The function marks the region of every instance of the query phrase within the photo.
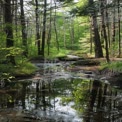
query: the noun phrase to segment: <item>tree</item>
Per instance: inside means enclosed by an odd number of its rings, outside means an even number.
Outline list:
[[[54,23],[55,35],[57,46],[58,51],[59,51],[59,47],[58,36],[56,24],[56,0],[54,0],[55,4],[55,10]]]
[[[105,42],[106,58],[107,62],[110,62],[109,56],[108,43],[107,33],[106,29],[106,25],[107,25],[105,21],[105,19],[106,19],[109,17],[105,15],[107,15],[107,9],[105,5],[106,5],[106,0],[100,0],[101,6],[100,5],[101,11],[101,17],[102,21],[101,19],[102,23],[102,29]],[[106,21],[107,21],[108,20],[106,20]]]
[[[94,40],[95,53],[95,57],[97,58],[99,58],[103,57],[103,53],[101,44],[99,32],[98,27],[97,20],[96,9],[95,11],[94,7],[95,9],[94,2],[93,0],[89,0],[89,5],[91,5],[93,9],[92,8],[90,15],[91,13],[92,22],[94,23],[92,23],[94,38],[93,36]]]
[[[50,53],[50,44],[51,38],[52,26],[52,0],[50,2],[50,13],[49,26],[48,35],[47,39],[48,51],[48,56]]]
[[[40,42],[40,32],[39,19],[39,13],[38,4],[38,0],[35,0],[36,6],[35,10],[36,18],[36,35],[37,45],[38,51],[38,55],[41,55]]]
[[[11,0],[5,0],[4,7],[4,16],[5,26],[6,40],[6,47],[9,48],[14,46],[13,33],[12,25],[12,21],[11,6]],[[15,65],[15,61],[14,56],[9,56],[8,58],[13,65]]]
[[[117,0],[118,6],[118,35],[119,33],[118,37],[119,47],[119,53],[118,57],[121,57],[121,24],[120,17],[121,19],[120,12],[120,0]]]
[[[24,10],[23,0],[20,0],[21,16],[20,17],[21,21],[22,31],[22,43],[24,47],[24,53],[23,53],[27,58],[28,53],[27,42],[27,32],[25,19]]]
[[[46,13],[47,9],[46,11],[47,7],[47,0],[44,0],[44,6],[43,13],[44,11],[43,16],[43,23],[42,36],[42,51],[41,49],[43,58],[45,55],[44,56],[45,50],[45,39],[46,35],[45,37],[46,31]]]

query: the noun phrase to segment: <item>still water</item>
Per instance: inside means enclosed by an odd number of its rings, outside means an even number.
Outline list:
[[[27,79],[19,79],[21,80],[11,82],[6,88],[0,88],[0,122],[5,122],[9,121],[10,122],[12,121],[11,116],[20,117],[22,122],[31,122],[35,121],[44,122],[101,122],[122,122],[122,91],[116,87],[110,86],[109,81],[103,80],[94,80],[94,74],[90,73],[86,74],[82,71],[74,71],[76,72],[69,71],[65,71],[65,66],[59,63],[51,64],[53,63],[42,64],[40,63],[35,65],[37,65],[39,69],[35,75],[31,78]],[[17,119],[16,122],[20,122]]]

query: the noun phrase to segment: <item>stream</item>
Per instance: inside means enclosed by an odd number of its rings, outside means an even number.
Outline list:
[[[96,80],[96,74],[91,71],[79,70],[66,70],[71,68],[69,62],[46,62],[44,63],[34,63],[38,68],[38,70],[34,76],[30,78],[24,79],[19,79],[10,83],[6,88],[0,88],[0,122],[99,122],[122,122],[122,89],[115,85],[111,85],[109,81],[104,76]]]

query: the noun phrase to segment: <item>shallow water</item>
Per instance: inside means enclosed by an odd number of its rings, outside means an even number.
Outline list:
[[[109,83],[109,81],[106,82],[105,80],[99,81],[102,85],[102,98],[100,102],[100,94],[97,90],[97,95],[92,109],[90,108],[91,100],[93,96],[91,97],[93,89],[93,78],[94,74],[86,74],[82,71],[68,72],[64,70],[69,64],[51,63],[44,64],[38,63],[40,64],[35,64],[40,68],[36,74],[33,78],[27,79],[22,79],[11,83],[5,88],[1,88],[0,93],[0,122],[7,121],[12,121],[11,117],[22,117],[20,118],[23,122],[29,120],[30,121],[53,122],[98,122],[98,120],[101,122],[117,122],[122,121],[122,94],[121,89],[118,89],[108,84],[106,89],[104,89],[106,83]],[[98,107],[98,100],[100,104],[104,104]],[[106,90],[106,94],[104,94],[105,90]],[[89,78],[86,76],[89,75]],[[14,120],[18,122],[20,121]]]

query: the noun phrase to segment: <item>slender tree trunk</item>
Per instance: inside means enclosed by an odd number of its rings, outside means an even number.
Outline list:
[[[112,31],[112,41],[114,44],[115,40],[115,32],[116,34],[115,27],[115,18],[116,20],[115,11],[115,1],[114,3],[114,7],[113,10],[114,8],[113,13],[113,18]]]
[[[63,43],[65,49],[66,47],[66,24],[65,15],[63,15],[63,39],[64,45]],[[63,12],[64,12],[64,11],[63,10]]]
[[[71,18],[70,22],[71,20],[71,26],[70,31],[71,41],[72,47],[73,49],[74,39],[74,27],[73,18]]]
[[[121,57],[121,24],[120,17],[121,19],[120,14],[120,0],[117,0],[118,4],[118,31],[119,37],[118,35],[119,39],[118,41],[119,43],[119,53],[118,57]]]
[[[106,24],[107,28],[108,40],[108,48],[112,47],[111,46],[110,36],[110,32],[109,21],[110,21],[108,15],[109,17],[108,13],[110,12],[106,11],[107,23]]]
[[[24,56],[28,57],[27,56],[28,54],[27,41],[27,34],[26,25],[24,11],[24,7],[23,0],[20,0],[21,14],[20,18],[21,18],[22,34],[22,43],[24,47],[24,54],[23,52]]]
[[[56,0],[54,0],[55,4],[55,11],[54,22],[55,34],[57,46],[58,51],[59,51],[59,47],[58,36],[56,24],[56,15],[57,17],[56,8]]]
[[[93,43],[92,31],[92,22],[90,24],[90,52],[92,55],[93,46],[92,41]],[[92,21],[92,19],[90,17],[90,21]]]
[[[18,32],[18,27],[17,18],[18,20],[17,16],[17,12],[18,4],[18,0],[16,0],[15,3],[15,23],[16,29],[15,27],[16,36],[17,38]]]
[[[42,37],[42,55],[44,58],[45,54],[44,56],[45,48],[44,50],[45,46],[45,38],[46,34],[45,36],[46,32],[46,14],[47,4],[47,0],[44,0],[44,9],[43,20],[43,24]]]
[[[3,21],[3,12],[4,8],[3,1],[0,1],[0,24],[1,22],[0,26],[1,32],[3,29],[3,23],[2,25]]]
[[[50,16],[49,29],[47,41],[48,49],[48,56],[50,52],[50,45],[51,37],[52,25],[51,26],[52,22],[52,0],[50,2],[51,6],[50,4]]]
[[[40,40],[40,31],[39,27],[40,29],[39,22],[39,15],[38,4],[38,0],[35,0],[36,6],[35,10],[36,18],[36,37],[37,43],[38,55],[41,55]]]

